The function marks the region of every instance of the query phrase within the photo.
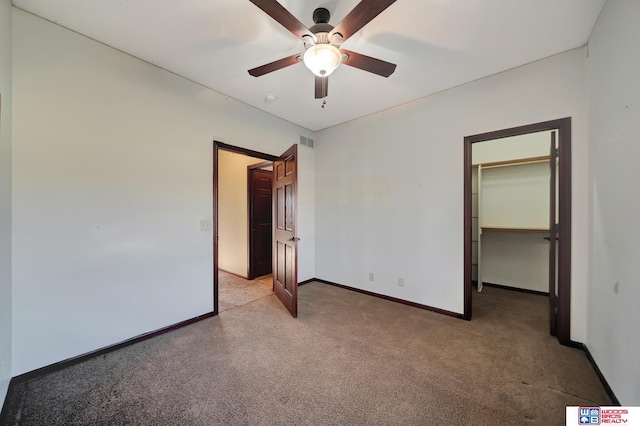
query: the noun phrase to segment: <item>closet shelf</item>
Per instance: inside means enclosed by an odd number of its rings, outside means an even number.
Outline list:
[[[534,235],[549,236],[549,228],[517,228],[495,227],[481,227],[482,233],[500,233],[515,234]]]
[[[516,160],[512,160],[495,162],[483,163],[476,164],[473,166],[480,166],[484,169],[488,169],[506,167],[526,165],[532,164],[543,163],[547,163],[550,161],[550,157],[548,156],[543,156],[523,158]]]

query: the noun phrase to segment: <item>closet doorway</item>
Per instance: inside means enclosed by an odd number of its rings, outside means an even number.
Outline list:
[[[464,146],[464,318],[470,320],[472,316],[472,302],[473,282],[477,281],[478,291],[482,290],[483,282],[491,280],[504,281],[509,286],[539,293],[549,293],[549,331],[563,344],[570,345],[571,246],[571,118],[565,118],[465,137]],[[500,241],[519,245],[521,250],[495,250]],[[520,274],[513,270],[519,262],[525,270]],[[517,253],[527,253],[519,260]],[[508,260],[505,255],[513,255]]]

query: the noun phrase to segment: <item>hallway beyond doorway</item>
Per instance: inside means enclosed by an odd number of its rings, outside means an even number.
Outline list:
[[[218,295],[219,299],[218,306],[220,312],[250,303],[263,297],[273,294],[272,276],[271,274],[259,277],[253,280],[248,280],[219,269],[219,284]]]

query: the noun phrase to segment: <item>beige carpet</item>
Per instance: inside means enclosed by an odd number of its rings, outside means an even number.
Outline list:
[[[253,280],[247,280],[224,271],[219,271],[218,282],[218,293],[219,297],[218,308],[220,312],[250,303],[263,297],[269,296],[273,293],[272,278],[271,274],[259,277]]]
[[[198,323],[16,386],[8,396],[6,424],[36,425],[404,425],[564,425],[565,405],[604,405],[610,402],[582,350],[564,347],[546,333],[546,297],[490,288],[474,296],[474,321],[468,322],[318,283],[312,283],[299,288],[299,318],[293,319],[273,294]]]

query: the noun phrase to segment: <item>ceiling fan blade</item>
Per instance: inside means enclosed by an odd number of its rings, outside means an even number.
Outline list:
[[[276,0],[249,0],[254,4],[296,36],[300,38],[307,36],[311,37],[315,42],[316,38],[315,35],[307,28],[295,17]]]
[[[348,56],[347,59],[342,61],[343,64],[358,68],[384,77],[388,77],[396,70],[396,64],[391,63],[365,55],[345,49],[341,49],[340,51]]]
[[[350,37],[387,8],[397,0],[362,0],[354,9],[350,11],[337,26],[331,31],[331,35],[339,32],[343,38],[341,42],[343,42]]]
[[[328,94],[328,77],[322,77],[316,76],[315,79],[315,99],[320,99],[325,98]]]
[[[266,74],[286,67],[301,62],[301,54],[296,54],[291,56],[248,70],[249,74],[255,77],[258,77]]]

